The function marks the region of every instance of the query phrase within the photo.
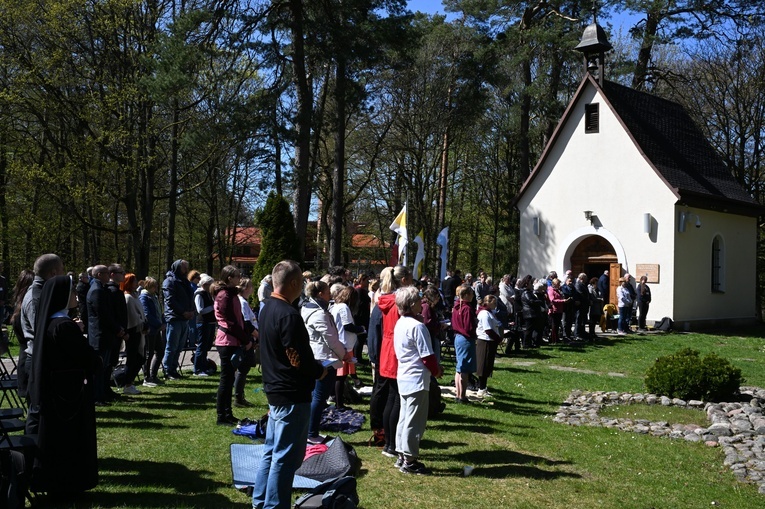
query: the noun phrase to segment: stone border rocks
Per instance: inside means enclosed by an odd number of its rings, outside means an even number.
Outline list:
[[[695,400],[685,401],[652,394],[636,394],[613,392],[589,392],[574,390],[562,404],[553,418],[554,422],[578,426],[589,426],[613,428],[628,432],[685,440],[691,442],[701,442],[710,447],[721,447],[725,455],[724,465],[729,466],[738,481],[758,484],[760,494],[765,494],[765,416],[762,411],[765,406],[765,389],[754,387],[740,387],[740,394],[750,401],[727,403],[707,403]],[[641,419],[618,419],[600,416],[598,411],[607,406],[631,404],[659,405],[703,409],[710,423],[707,428],[694,425],[670,424],[666,422],[653,422]]]

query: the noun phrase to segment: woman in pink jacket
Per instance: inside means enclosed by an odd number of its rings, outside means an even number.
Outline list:
[[[245,330],[243,314],[238,296],[239,291],[238,287],[241,277],[240,271],[235,267],[230,265],[223,268],[220,275],[220,280],[213,283],[211,290],[214,301],[214,312],[218,327],[215,342],[220,358],[220,364],[221,374],[216,403],[217,417],[217,425],[236,425],[239,421],[232,415],[232,394],[236,368],[245,350],[249,350],[252,346],[252,338]]]
[[[559,331],[562,319],[562,314],[565,308],[566,302],[570,300],[570,298],[564,298],[560,290],[560,279],[554,278],[551,285],[547,287],[547,294],[550,304],[549,312],[551,332],[550,335],[550,343],[554,344],[559,341]]]

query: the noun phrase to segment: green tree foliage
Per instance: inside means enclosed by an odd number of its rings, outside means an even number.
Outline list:
[[[253,278],[256,284],[266,275],[271,273],[274,266],[279,262],[286,259],[291,259],[301,263],[302,257],[298,246],[296,231],[294,227],[294,219],[289,204],[285,198],[271,191],[263,209],[256,214],[256,223],[260,229],[261,241],[261,250],[253,274]]]

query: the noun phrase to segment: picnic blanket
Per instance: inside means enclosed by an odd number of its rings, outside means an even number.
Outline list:
[[[328,407],[323,411],[320,427],[321,430],[351,434],[359,431],[362,427],[366,416],[362,413],[349,408],[344,410],[338,410],[334,407]]]
[[[265,446],[261,444],[241,444],[235,443],[230,446],[231,461],[233,484],[239,489],[249,486],[254,486],[257,469],[263,455],[263,450]],[[319,485],[322,481],[312,479],[296,474],[292,484],[293,489],[311,489]]]
[[[293,489],[312,489],[327,480],[348,475],[355,475],[360,467],[360,463],[353,448],[337,437],[327,442],[326,447],[326,452],[307,457],[296,473],[293,483]],[[263,456],[264,444],[235,444],[230,445],[231,460],[233,483],[239,489],[254,485],[257,469]]]

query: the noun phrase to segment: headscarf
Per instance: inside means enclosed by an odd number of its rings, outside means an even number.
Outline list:
[[[39,405],[43,388],[40,383],[45,367],[46,346],[45,341],[47,330],[54,315],[58,315],[67,310],[73,285],[70,276],[55,276],[46,281],[42,289],[36,317],[34,342],[33,367],[30,374],[29,389],[30,400],[32,405]]]

